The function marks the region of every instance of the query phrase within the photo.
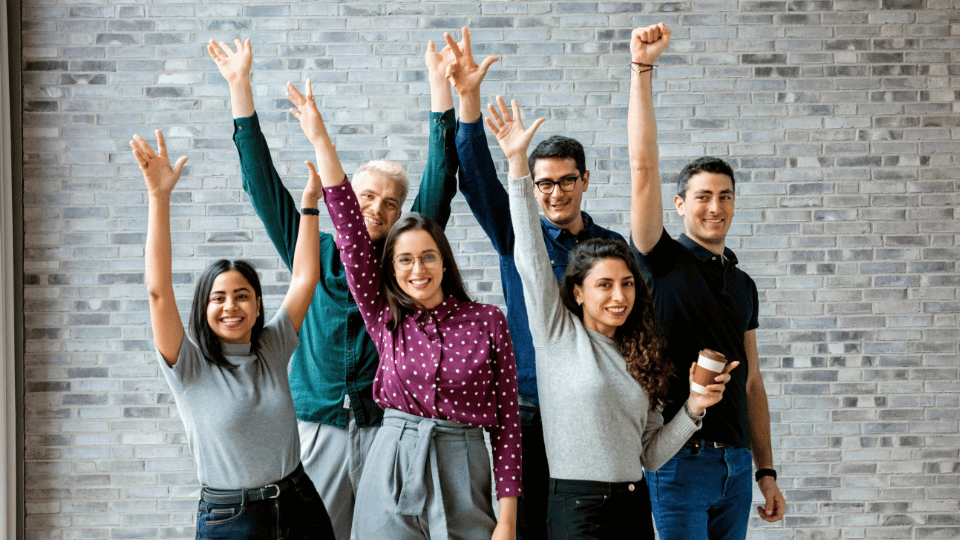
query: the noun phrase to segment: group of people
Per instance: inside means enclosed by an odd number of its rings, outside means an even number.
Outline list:
[[[681,171],[675,202],[686,232],[675,241],[664,230],[652,85],[653,65],[669,44],[670,31],[661,24],[633,31],[628,132],[632,189],[630,242],[595,223],[580,207],[590,179],[582,145],[570,137],[552,136],[527,153],[542,118],[525,127],[516,102],[490,104],[486,122],[508,162],[507,187],[500,182],[481,119],[480,85],[495,57],[476,63],[466,27],[458,44],[448,33],[441,51],[430,42],[425,56],[431,99],[428,159],[410,214],[400,215],[410,186],[398,163],[370,161],[346,177],[308,81],[302,91],[288,83],[291,110],[316,153],[298,209],[275,168],[253,104],[251,42],[209,43],[208,51],[228,85],[244,189],[292,277],[280,310],[267,321],[258,275],[245,261],[218,260],[197,282],[188,330],[184,330],[173,293],[170,200],[187,158],[171,165],[160,130],[156,150],[139,135],[130,143],[147,185],[149,205],[145,279],[158,358],[180,412],[202,485],[196,538],[514,539],[653,538],[654,521],[662,539],[744,539],[752,497],[751,459],[765,503],[757,511],[767,522],[782,519],[784,507],[770,450],[769,416],[756,345],[758,290],[724,243],[734,212],[734,172],[719,158],[698,159]],[[458,186],[498,254],[507,313],[470,299],[444,231]],[[720,350],[729,362],[707,386],[691,386],[700,349]],[[321,198],[332,220],[333,234],[318,230]],[[454,114],[452,85],[460,100],[459,122]],[[489,432],[490,455],[482,430]]]

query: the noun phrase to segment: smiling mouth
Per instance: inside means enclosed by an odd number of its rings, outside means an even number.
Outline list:
[[[626,315],[627,311],[626,305],[617,307],[606,308],[606,311],[616,317],[621,317]]]
[[[378,219],[377,218],[366,215],[364,215],[364,220],[367,225],[372,226],[378,227],[383,225],[383,222]]]
[[[224,325],[230,327],[239,327],[242,323],[244,319],[243,317],[226,317],[219,320]]]
[[[426,278],[422,279],[410,280],[408,281],[413,288],[420,290],[425,288],[429,283],[432,279]]]

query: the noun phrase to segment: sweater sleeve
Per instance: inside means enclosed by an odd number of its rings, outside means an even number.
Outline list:
[[[537,206],[532,192],[533,186],[530,175],[520,178],[509,178],[511,216],[516,243],[514,253],[515,264],[523,285],[523,292],[531,334],[535,345],[541,347],[554,342],[574,330],[571,319],[572,315],[561,302],[559,289],[547,251],[537,211]]]
[[[336,242],[346,273],[349,288],[368,330],[372,337],[385,308],[385,303],[380,289],[381,269],[374,250],[373,244],[366,229],[358,200],[349,181],[345,179],[342,184],[332,187],[324,187],[324,199],[334,227],[336,231]]]
[[[670,422],[664,425],[662,415],[659,409],[651,406],[648,410],[647,418],[642,439],[642,448],[641,463],[646,471],[656,471],[679,451],[679,450],[702,425],[702,422],[694,422],[687,414],[679,413]]]
[[[494,390],[496,394],[499,423],[498,427],[489,429],[493,456],[494,477],[496,482],[497,498],[522,496],[521,469],[521,439],[517,374],[513,347],[506,319],[499,309],[493,307],[496,319],[492,332],[496,349],[492,364],[494,372]]]

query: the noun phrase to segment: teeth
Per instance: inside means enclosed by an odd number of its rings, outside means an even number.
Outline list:
[[[411,280],[410,283],[415,287],[419,288],[425,285],[429,282],[429,279],[420,279],[416,280]]]

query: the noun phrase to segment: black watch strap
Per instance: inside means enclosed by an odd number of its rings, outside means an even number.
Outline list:
[[[777,473],[774,469],[768,468],[761,468],[756,471],[755,476],[755,481],[759,482],[761,478],[768,476],[772,476],[775,481],[777,478]]]
[[[313,208],[305,207],[301,209],[301,214],[304,215],[311,215],[318,216],[320,215],[319,208]]]

